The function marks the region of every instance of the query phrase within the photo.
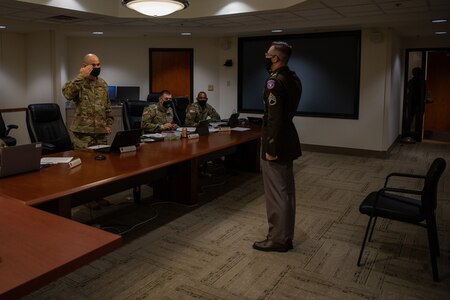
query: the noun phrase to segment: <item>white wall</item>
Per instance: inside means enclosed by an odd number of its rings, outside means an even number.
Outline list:
[[[215,107],[220,111],[220,103],[219,99],[220,91],[219,77],[220,75],[219,48],[219,39],[215,38],[182,38],[174,39],[160,38],[156,39],[152,38],[112,38],[104,37],[88,38],[75,37],[67,39],[68,57],[68,69],[69,77],[72,78],[78,74],[84,55],[88,53],[94,53],[98,55],[102,65],[101,76],[109,85],[122,86],[140,86],[140,99],[145,100],[149,92],[149,48],[194,48],[194,98],[201,89],[208,93],[209,103]],[[214,85],[214,91],[208,91],[208,85]]]
[[[78,73],[83,57],[87,53],[92,52],[98,54],[102,63],[102,76],[109,84],[118,86],[137,85],[141,87],[141,98],[145,99],[148,92],[148,48],[194,48],[194,94],[201,90],[207,90],[209,85],[214,85],[214,90],[208,92],[209,102],[226,118],[237,106],[237,37],[209,38],[182,37],[176,38],[160,38],[67,37],[62,32],[54,31],[29,34],[0,33],[0,90],[1,108],[25,107],[30,103],[44,101],[53,101],[63,105],[64,100],[61,94],[61,86]],[[371,30],[362,30],[359,120],[354,120],[327,118],[295,117],[294,121],[304,144],[383,151],[388,149],[400,132],[401,106],[403,91],[403,42],[390,29],[376,29],[382,33],[383,39],[374,39]],[[8,123],[20,123],[21,129],[11,135],[18,137],[19,144],[27,142],[28,134],[24,125],[24,117],[14,113],[4,117]],[[233,59],[233,67],[223,66],[226,59]]]

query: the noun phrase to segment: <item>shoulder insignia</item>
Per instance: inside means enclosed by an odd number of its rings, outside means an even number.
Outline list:
[[[267,89],[271,90],[272,89],[275,87],[275,83],[276,81],[272,79],[271,79],[267,81],[266,85]]]
[[[273,106],[274,105],[277,103],[277,100],[276,96],[272,93],[270,93],[268,97],[268,101],[269,105]]]

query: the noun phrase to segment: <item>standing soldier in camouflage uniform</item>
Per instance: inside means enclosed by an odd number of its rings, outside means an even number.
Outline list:
[[[108,95],[108,87],[106,82],[102,79],[98,77],[101,71],[99,58],[94,54],[88,54],[84,57],[84,61],[77,77],[73,80],[66,83],[63,87],[63,95],[70,101],[74,101],[76,105],[74,120],[70,127],[73,134],[73,142],[75,149],[83,149],[93,145],[102,144],[107,144],[107,137],[112,131],[111,127],[113,123],[113,119],[111,105]],[[87,207],[93,209],[100,209],[100,206],[108,206],[112,204],[107,200],[101,198],[86,204]]]
[[[200,121],[209,119],[212,121],[220,121],[220,116],[212,106],[206,103],[208,100],[207,95],[204,91],[198,92],[197,102],[192,104],[187,107],[186,111],[185,126],[196,126]]]
[[[113,119],[111,105],[108,95],[108,87],[106,82],[102,79],[98,77],[100,73],[100,59],[94,54],[87,54],[84,58],[83,64],[77,77],[73,80],[66,83],[63,88],[63,94],[68,100],[76,102],[76,107],[74,120],[70,127],[73,134],[73,141],[75,149],[82,149],[93,145],[102,144],[107,144],[107,137],[112,131],[111,127],[113,123]]]
[[[142,118],[141,124],[141,128],[146,132],[155,133],[161,132],[165,130],[174,130],[178,127],[174,120],[174,115],[172,97],[170,91],[166,90],[161,92],[159,98],[159,102],[148,106],[144,108]]]
[[[293,242],[296,209],[295,186],[293,171],[293,161],[301,155],[301,147],[296,128],[292,121],[299,103],[302,91],[302,84],[295,72],[291,71],[287,65],[292,51],[291,46],[284,42],[273,42],[265,55],[267,67],[270,75],[265,84],[264,97],[264,113],[261,144],[261,164],[266,202],[266,207],[268,223],[268,233],[265,240],[253,244],[254,249],[262,251],[270,251],[285,252],[293,248]]]

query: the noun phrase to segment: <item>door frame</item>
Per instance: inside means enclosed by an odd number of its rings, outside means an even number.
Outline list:
[[[409,69],[410,52],[421,52],[422,56],[421,57],[421,67],[424,72],[425,80],[427,75],[427,68],[428,52],[441,51],[450,51],[450,48],[446,47],[442,47],[440,48],[406,48],[405,51],[404,82],[403,100],[402,123],[402,138],[408,137],[406,127],[405,121],[406,119],[406,104],[407,90],[409,74],[413,71]],[[421,133],[417,137],[417,142],[421,142],[424,135],[423,120],[422,121],[418,133]],[[423,118],[424,112],[422,112],[422,118]]]

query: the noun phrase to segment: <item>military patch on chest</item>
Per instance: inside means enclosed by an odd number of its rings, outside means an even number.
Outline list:
[[[268,97],[268,101],[269,105],[273,106],[274,105],[277,103],[277,100],[276,96],[272,93],[270,93]]]
[[[271,90],[272,89],[275,87],[275,80],[271,79],[267,81],[266,85],[267,89]]]

